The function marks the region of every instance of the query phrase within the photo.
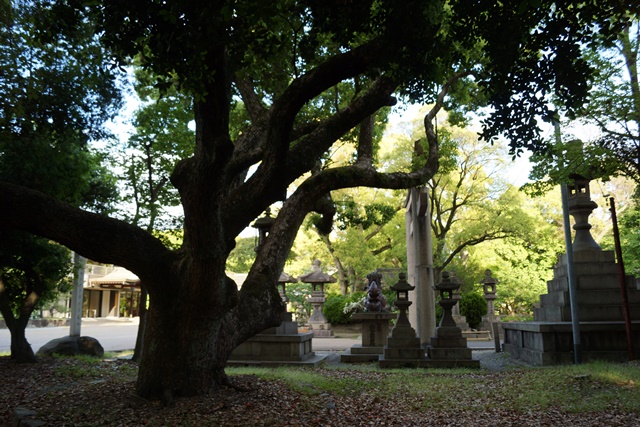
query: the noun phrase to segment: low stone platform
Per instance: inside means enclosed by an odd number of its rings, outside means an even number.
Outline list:
[[[306,365],[317,366],[324,359],[314,353],[312,347],[313,332],[305,332],[299,333],[297,323],[287,321],[275,328],[271,328],[246,340],[234,349],[227,363],[229,366],[268,365]]]
[[[304,360],[299,361],[293,360],[249,360],[235,359],[227,361],[227,366],[298,366],[317,367],[325,361],[327,355],[323,354],[314,354],[314,355]]]
[[[543,366],[561,364],[570,364],[574,362],[572,322],[532,322],[506,322],[501,324],[505,333],[503,349],[514,357],[536,366]],[[603,360],[615,362],[623,362],[628,360],[628,350],[626,344],[626,330],[623,322],[580,322],[581,356],[583,362],[598,360]],[[640,354],[640,322],[634,321],[632,325],[632,329],[635,354]]]
[[[479,360],[472,359],[470,355],[470,359],[458,359],[444,360],[446,359],[437,360],[426,358],[415,357],[411,359],[390,359],[382,357],[378,361],[380,368],[412,368],[435,369],[466,368],[478,368],[481,366]],[[423,349],[425,355],[427,350]]]

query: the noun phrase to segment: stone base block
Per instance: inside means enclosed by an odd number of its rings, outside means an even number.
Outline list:
[[[428,355],[431,360],[449,360],[453,361],[460,360],[472,360],[472,350],[468,348],[440,348],[428,347]]]
[[[340,355],[340,361],[343,363],[362,363],[377,362],[383,353],[383,347],[375,347],[367,346],[355,345],[348,349]]]
[[[393,359],[385,358],[381,357],[378,362],[380,368],[429,368],[429,361],[426,359]]]
[[[456,348],[467,348],[467,342],[466,338],[448,337],[431,337],[430,343],[431,347]]]
[[[282,365],[291,366],[317,367],[325,361],[327,355],[323,355],[313,354],[312,356],[302,361],[282,360],[253,360],[231,359],[227,360],[227,366],[284,366]]]
[[[368,312],[364,313],[356,313],[352,315],[352,318],[361,322],[361,328],[362,346],[383,346],[386,344],[389,333],[389,324],[390,320],[394,319],[398,316],[394,313],[382,312]]]
[[[262,332],[261,334],[267,334],[288,335],[294,335],[298,333],[298,323],[293,321],[285,321],[277,327],[270,328]]]
[[[405,359],[409,360],[420,359],[425,359],[425,349],[421,347],[393,348],[388,346],[384,348],[383,355],[385,359]]]
[[[429,359],[427,366],[428,368],[437,369],[465,368],[480,368],[480,360],[463,359],[443,360],[435,360]]]
[[[314,329],[310,329],[310,333],[312,333],[314,337],[319,338],[335,338],[334,331],[330,329],[318,329],[312,328]]]
[[[420,343],[420,339],[414,335],[413,336],[403,337],[392,336],[387,338],[387,343],[386,347],[391,348],[419,348],[421,344]]]
[[[384,347],[380,346],[373,346],[353,345],[350,350],[352,354],[379,354],[377,355],[383,354]]]

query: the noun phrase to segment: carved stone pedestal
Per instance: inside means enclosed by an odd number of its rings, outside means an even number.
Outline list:
[[[361,321],[361,336],[362,344],[353,346],[341,354],[341,362],[346,363],[362,363],[378,361],[385,345],[389,334],[389,321],[396,318],[396,314],[385,312],[379,312],[377,313],[357,313],[352,316],[352,319]]]

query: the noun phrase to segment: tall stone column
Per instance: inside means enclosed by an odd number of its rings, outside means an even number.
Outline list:
[[[436,328],[435,307],[435,298],[433,289],[434,281],[430,214],[428,200],[428,188],[410,188],[405,204],[406,212],[406,233],[408,270],[408,282],[416,287],[415,292],[411,293],[410,297],[413,307],[408,314],[410,323],[414,326],[421,343],[427,345]]]
[[[85,272],[86,259],[77,253],[74,252],[74,275],[71,302],[70,337],[80,337],[82,316],[83,298],[83,291]]]

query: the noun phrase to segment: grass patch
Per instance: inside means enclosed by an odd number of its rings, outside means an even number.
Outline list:
[[[129,359],[133,356],[134,352],[134,350],[125,350],[123,351],[105,352],[103,356],[103,359],[124,359],[128,358]]]
[[[640,413],[640,369],[628,365],[603,362],[593,362],[586,364],[521,369],[497,373],[466,369],[444,370],[421,370],[407,369],[381,370],[374,365],[355,365],[349,368],[325,368],[316,370],[286,367],[270,368],[254,367],[230,368],[226,371],[231,375],[253,375],[266,380],[282,380],[290,388],[306,395],[330,393],[336,396],[354,396],[365,400],[371,398],[387,399],[392,396],[403,396],[413,410],[451,410],[451,400],[460,401],[460,408],[482,411],[495,406],[519,412],[540,411],[551,409],[574,413],[583,413],[615,409],[622,412]]]
[[[60,363],[56,364],[53,372],[57,377],[77,381],[84,380],[89,381],[101,379],[108,379],[118,381],[128,381],[135,380],[138,370],[138,366],[128,361],[115,358],[103,359],[85,355],[66,356],[53,355]]]

